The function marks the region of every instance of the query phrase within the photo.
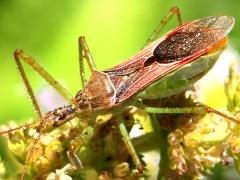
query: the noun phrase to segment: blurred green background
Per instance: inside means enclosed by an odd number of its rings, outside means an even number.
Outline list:
[[[86,36],[87,41],[98,69],[101,70],[115,65],[121,62],[135,53],[143,46],[146,40],[166,12],[173,6],[177,6],[181,9],[184,22],[202,17],[214,15],[233,15],[236,19],[236,25],[230,36],[231,44],[240,51],[239,37],[238,39],[240,23],[239,10],[240,4],[240,0],[150,0],[123,0],[119,1],[105,0],[73,0],[69,1],[57,0],[40,0],[36,1],[28,0],[0,0],[0,83],[1,81],[0,92],[1,96],[0,101],[0,123],[8,122],[10,120],[14,120],[18,122],[25,121],[32,117],[36,117],[30,101],[24,87],[13,59],[13,53],[16,48],[22,48],[27,53],[36,59],[44,67],[74,95],[81,87],[79,74],[78,55],[78,37],[82,35]],[[26,66],[27,74],[37,94],[41,94],[41,91],[48,86],[33,70]],[[176,17],[163,31],[168,31],[177,25]]]

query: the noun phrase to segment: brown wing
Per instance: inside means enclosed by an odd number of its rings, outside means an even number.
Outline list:
[[[181,26],[167,34],[158,40],[152,43],[144,49],[134,56],[121,64],[104,72],[108,74],[116,90],[116,104],[120,103],[142,90],[152,83],[182,66],[195,60],[206,53],[230,32],[234,24],[234,18],[230,16],[221,16],[217,17],[210,17],[189,22]]]

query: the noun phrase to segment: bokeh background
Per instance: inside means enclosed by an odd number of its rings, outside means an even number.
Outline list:
[[[13,53],[16,48],[22,48],[27,53],[38,60],[37,61],[74,95],[81,87],[79,72],[78,57],[78,38],[81,34],[85,36],[89,45],[92,55],[99,70],[116,65],[134,54],[142,47],[149,36],[161,19],[171,7],[177,6],[181,9],[184,22],[191,20],[213,15],[233,15],[236,19],[236,24],[230,35],[230,43],[238,52],[240,49],[240,36],[239,38],[240,19],[239,10],[240,4],[240,0],[134,0],[123,0],[119,1],[105,0],[73,0],[69,1],[59,0],[40,0],[36,1],[30,0],[0,0],[0,124],[13,120],[20,123],[36,117],[32,106],[20,77],[13,58]],[[26,65],[25,67],[31,83],[38,97],[41,99],[44,95],[49,96],[48,100],[56,98],[53,92],[40,76]],[[167,26],[164,30],[163,33],[177,26],[176,17]],[[43,109],[47,110],[50,106],[43,104],[47,102],[41,100]],[[58,103],[63,103],[61,99],[55,105]]]

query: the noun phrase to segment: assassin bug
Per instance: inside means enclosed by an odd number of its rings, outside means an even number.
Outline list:
[[[76,117],[80,119],[85,118],[93,123],[97,116],[104,114],[113,114],[116,118],[118,122],[118,126],[124,142],[134,162],[139,174],[143,174],[144,168],[132,144],[127,131],[122,114],[128,106],[134,106],[142,108],[147,112],[152,113],[191,113],[212,112],[232,121],[237,122],[239,121],[233,117],[229,116],[207,106],[180,109],[172,108],[155,108],[147,107],[138,99],[158,99],[172,95],[184,90],[195,82],[200,78],[211,68],[226,45],[227,43],[227,35],[231,30],[234,24],[234,18],[230,16],[214,16],[188,22],[171,31],[162,37],[157,39],[158,34],[161,29],[172,16],[176,14],[181,25],[181,17],[177,8],[172,8],[170,12],[159,25],[147,42],[147,46],[137,54],[120,64],[104,71],[97,71],[92,59],[90,52],[84,37],[79,37],[79,52],[80,72],[83,88],[74,97],[47,72],[31,57],[25,54],[23,50],[19,49],[15,51],[14,56],[17,65],[24,83],[31,98],[34,107],[38,115],[38,120],[28,124],[1,132],[0,134],[11,132],[24,127],[37,126],[37,132],[31,149],[26,157],[24,169],[21,176],[23,180],[25,172],[42,134],[46,133],[57,127],[62,125]],[[21,63],[21,59],[33,68],[70,103],[68,105],[57,108],[44,114],[43,116]],[[79,148],[77,140],[74,143],[70,144],[67,152],[69,157],[74,163],[75,166],[82,167],[81,162],[77,157],[76,152]],[[91,72],[91,78],[87,81],[85,77],[84,66],[84,59],[86,60]],[[188,73],[191,68],[191,74]],[[178,84],[175,87],[174,83]]]

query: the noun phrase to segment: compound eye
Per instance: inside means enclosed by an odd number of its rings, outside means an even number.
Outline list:
[[[85,92],[81,91],[80,91],[76,94],[75,99],[75,106],[79,108],[80,110],[87,109],[91,108],[91,103],[90,103],[88,98]]]
[[[91,105],[89,101],[84,99],[81,99],[78,103],[79,110],[80,109],[87,109],[91,108]]]

